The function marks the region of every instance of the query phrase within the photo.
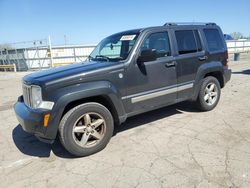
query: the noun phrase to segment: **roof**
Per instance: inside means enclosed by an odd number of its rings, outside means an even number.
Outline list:
[[[163,27],[169,27],[174,28],[178,27],[178,28],[195,27],[211,27],[218,26],[214,23],[210,23],[196,22],[175,22],[168,22],[170,23],[166,23],[162,26],[156,26],[141,28],[137,29],[133,29],[120,32],[116,33],[110,36],[119,35],[125,35],[138,34],[142,32],[142,31],[154,29],[159,29]]]

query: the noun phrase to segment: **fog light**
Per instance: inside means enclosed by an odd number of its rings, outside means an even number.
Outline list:
[[[50,114],[46,114],[45,116],[44,114],[44,127],[47,127],[48,125]]]

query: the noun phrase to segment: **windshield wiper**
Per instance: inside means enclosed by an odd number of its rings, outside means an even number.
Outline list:
[[[95,58],[93,58],[93,57],[89,55],[87,58],[89,62],[90,61]]]
[[[110,61],[110,58],[106,56],[102,55],[96,55],[95,58],[98,59],[99,58],[104,59],[108,61]]]

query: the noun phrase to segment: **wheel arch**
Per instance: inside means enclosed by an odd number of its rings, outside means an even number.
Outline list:
[[[118,113],[115,106],[114,105],[112,101],[108,96],[104,95],[100,95],[96,96],[93,96],[80,99],[74,100],[68,103],[65,107],[61,115],[60,119],[71,109],[81,104],[91,102],[95,102],[100,104],[106,107],[111,113],[114,119],[114,122],[117,124],[121,123],[120,122]]]
[[[221,71],[212,71],[214,72],[210,72],[206,74],[203,78],[205,78],[209,76],[213,76],[214,77],[219,81],[221,89],[222,87],[223,89],[224,85],[223,75]]]
[[[117,89],[109,82],[105,81],[99,81],[97,82],[85,83],[78,85],[70,86],[62,88],[56,90],[51,93],[54,97],[55,105],[52,110],[48,127],[47,128],[47,132],[53,140],[56,136],[58,131],[58,127],[61,120],[64,114],[77,105],[82,104],[88,102],[96,102],[101,104],[107,108],[111,113],[114,119],[115,123],[119,124],[125,121],[127,117],[124,108],[121,98],[121,96]]]
[[[192,100],[196,100],[202,83],[203,79],[209,76],[213,76],[214,77],[219,81],[221,88],[223,88],[225,84],[224,82],[223,73],[223,66],[221,62],[217,61],[213,61],[213,62],[206,63],[201,65],[198,69],[195,79],[194,86],[194,91],[193,95]]]

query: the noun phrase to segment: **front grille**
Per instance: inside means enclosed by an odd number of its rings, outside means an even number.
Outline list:
[[[31,86],[29,86],[25,84],[23,84],[23,93],[24,103],[29,107],[31,107]]]

